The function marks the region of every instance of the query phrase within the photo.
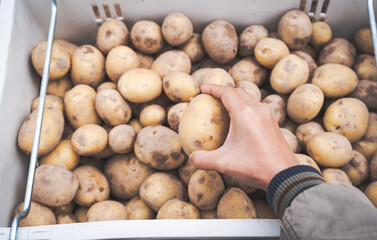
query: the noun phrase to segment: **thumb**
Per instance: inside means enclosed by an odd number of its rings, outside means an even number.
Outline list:
[[[196,168],[206,170],[213,170],[220,171],[220,167],[218,154],[216,150],[212,151],[201,150],[197,150],[197,151],[192,152],[189,157],[189,161],[193,163]]]

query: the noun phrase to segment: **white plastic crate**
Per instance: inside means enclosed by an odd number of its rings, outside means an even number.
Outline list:
[[[329,22],[333,29],[333,36],[351,38],[358,29],[368,25],[366,0],[220,0],[59,0],[58,5],[58,14],[55,38],[64,38],[77,44],[94,43],[98,25],[108,18],[118,18],[124,20],[129,29],[136,20],[149,19],[162,23],[163,17],[174,11],[181,11],[188,15],[193,22],[196,32],[200,33],[206,24],[217,19],[223,19],[233,23],[239,32],[251,24],[262,24],[274,31],[279,18],[287,10],[300,8],[308,12],[312,19],[324,19]],[[30,59],[30,51],[39,41],[46,41],[50,15],[50,0],[0,0],[0,193],[0,239],[7,239],[13,211],[16,205],[23,201],[29,158],[17,148],[18,129],[30,110],[30,103],[38,95],[40,78],[33,70]],[[148,220],[144,221],[119,221],[86,223],[20,228],[19,233],[20,239],[86,239],[142,238],[191,238],[195,237],[212,238],[252,238],[257,239],[278,238],[280,221],[276,220]]]

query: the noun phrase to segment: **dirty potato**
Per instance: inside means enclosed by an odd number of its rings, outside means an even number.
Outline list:
[[[136,137],[137,134],[132,126],[125,124],[121,124],[111,129],[109,133],[109,145],[112,150],[117,153],[122,154],[127,153],[133,150],[134,144]]]
[[[97,34],[96,42],[99,49],[105,54],[109,53],[109,51],[115,47],[123,45],[126,45],[128,41],[128,35],[129,35],[127,27],[121,20],[116,19],[112,19],[103,23],[99,28]]]
[[[259,64],[255,59],[251,58],[245,58],[233,65],[229,72],[232,77],[236,83],[240,81],[249,81],[257,85],[257,86],[261,86],[266,79],[267,77],[267,73],[266,69]]]
[[[196,169],[194,165],[191,161],[187,160],[178,170],[178,173],[181,180],[182,180],[187,186],[191,177],[197,169]]]
[[[330,183],[343,184],[352,185],[352,184],[346,173],[340,169],[336,168],[327,168],[322,170],[322,175],[325,181],[325,182]]]
[[[157,124],[157,125],[161,125],[165,123],[166,121],[166,112],[164,108],[157,104],[152,104],[143,108],[141,112],[140,113],[139,120],[142,126],[144,127]]]
[[[280,128],[281,131],[283,136],[292,152],[297,153],[301,151],[301,149],[298,138],[290,131],[289,130],[284,128]]]
[[[375,182],[370,183],[366,189],[365,192],[365,194],[375,207],[377,208],[377,181],[373,181]]]
[[[170,50],[158,56],[151,66],[151,69],[157,73],[162,78],[166,76],[168,74],[174,72],[181,72],[189,74],[191,70],[191,63],[190,59],[183,51],[175,50]]]
[[[293,53],[301,58],[305,61],[306,61],[309,67],[309,82],[310,82],[314,73],[314,72],[318,67],[316,63],[312,57],[308,54],[302,51],[294,51]]]
[[[168,111],[167,116],[168,123],[171,129],[177,132],[182,116],[189,103],[185,102],[181,102],[172,106]]]
[[[170,99],[175,102],[187,102],[189,101],[198,94],[199,94],[199,87],[196,83],[193,77],[186,73],[180,72],[172,72],[164,76],[163,81],[163,88],[165,93],[169,98]]]
[[[187,54],[187,55],[190,59],[192,63],[196,62],[200,60],[204,57],[205,53],[201,38],[201,35],[194,32],[190,39],[187,40],[179,49]]]
[[[147,54],[154,54],[161,50],[164,45],[164,41],[161,33],[161,29],[159,25],[153,21],[147,20],[142,20],[135,23],[132,28],[130,33],[131,37],[132,44],[140,51]]]
[[[145,204],[143,200],[139,197],[135,197],[133,198],[125,204],[125,205],[127,212],[128,220],[136,220],[151,219],[155,218],[155,212]]]
[[[306,165],[314,167],[320,174],[321,172],[321,171],[319,167],[315,161],[309,156],[305,154],[297,154],[296,152],[295,156],[297,160],[300,165]]]
[[[130,48],[126,46],[118,46],[111,49],[106,58],[105,65],[106,72],[108,77],[114,82],[118,82],[118,81],[122,74],[131,69],[138,68],[140,64],[140,62],[139,58],[135,52]]]
[[[377,110],[377,83],[376,81],[368,80],[363,80],[359,81],[356,88],[350,95],[350,97],[352,97],[356,98],[360,100],[367,106],[369,110]]]
[[[97,93],[103,90],[107,89],[111,89],[116,90],[117,88],[117,84],[114,82],[105,82],[101,84],[97,87]]]
[[[254,55],[254,49],[256,45],[260,40],[268,37],[268,31],[264,26],[260,25],[250,25],[243,30],[239,37],[239,55],[242,57],[246,57]]]
[[[352,153],[352,159],[345,165],[340,168],[348,175],[349,179],[352,183],[352,185],[357,186],[359,186],[362,182],[368,178],[369,174],[369,164],[367,160],[360,152],[353,150]]]
[[[353,67],[352,66],[355,60],[356,52],[355,48],[352,43],[343,38],[335,38],[325,45],[321,51],[319,56],[318,63],[320,65],[322,65],[330,63],[341,64],[349,67]]]
[[[262,101],[270,110],[272,114],[275,118],[279,124],[281,124],[285,121],[286,117],[286,104],[284,99],[278,95],[274,94],[271,94],[264,98]]]
[[[98,125],[94,124],[87,124],[78,128],[73,134],[71,139],[71,143],[74,151],[80,155],[85,156],[89,156],[93,154],[98,153],[105,149],[108,141],[108,134],[106,130],[102,127]]]
[[[235,85],[235,83],[231,75],[226,71],[220,68],[214,68],[210,70],[209,70],[203,78],[202,81],[202,85],[216,84],[221,85],[232,87],[236,86]]]
[[[256,219],[257,215],[255,208],[252,201],[250,199],[241,189],[235,188],[231,188],[226,190],[224,194],[221,198],[218,204],[217,209],[217,215],[219,219]]]
[[[41,165],[46,164],[50,164],[62,166],[69,170],[70,170],[74,169],[77,165],[79,161],[80,157],[73,149],[71,142],[72,141],[65,139],[67,140],[62,140],[50,153],[40,158],[40,163]]]
[[[258,220],[259,219],[279,219],[271,209],[267,203],[266,201],[258,199],[253,199],[253,204],[256,210]]]
[[[62,112],[63,112],[64,108],[62,99],[58,97],[51,95],[46,95],[45,98],[45,103],[44,108],[51,108],[56,109]],[[37,97],[37,98],[33,100],[31,107],[31,112],[38,109],[39,99],[39,97]]]
[[[19,225],[19,227],[37,226],[46,225],[52,225],[56,224],[56,219],[54,214],[51,210],[51,209],[45,206],[34,201],[31,201],[31,203],[29,213],[24,219],[20,220]],[[18,204],[14,212],[14,216],[15,216],[21,213],[23,209],[23,202],[19,204]]]
[[[190,204],[177,199],[173,199],[168,201],[159,209],[157,216],[157,219],[200,219],[200,214],[198,209],[194,206]]]
[[[119,202],[111,200],[106,200],[104,201],[98,202],[94,204],[94,205],[90,207],[87,213],[88,222],[99,221],[103,221],[122,220],[128,220],[127,213],[125,206]]]
[[[371,34],[371,30],[370,27],[364,27],[357,31],[357,32],[354,37],[353,41],[357,49],[362,53],[369,54],[373,55],[374,53],[373,43]]]
[[[330,41],[332,37],[332,30],[329,24],[323,21],[317,21],[311,24],[313,29],[312,33],[312,37],[310,41],[311,45],[318,47],[320,47],[324,45]]]
[[[278,61],[284,57],[284,56],[289,55],[290,52],[286,44],[282,41],[278,39],[270,38],[267,38],[260,40],[255,47],[254,52],[255,57],[258,62],[265,67],[271,69],[276,65]]]
[[[362,138],[358,141],[353,144],[354,149],[358,151],[364,155],[368,160],[372,158],[374,153],[377,151],[377,114],[370,111],[369,115],[368,126],[366,132]]]
[[[71,59],[71,57],[73,53],[78,47],[77,45],[73,43],[63,39],[55,39],[54,42],[55,43],[61,46],[69,56]]]
[[[137,135],[143,127],[142,126],[138,119],[132,119],[128,124],[133,128],[136,133]]]
[[[150,69],[154,60],[154,58],[152,56],[145,54],[142,53],[137,51],[136,53],[139,59],[139,68],[141,68]]]
[[[257,85],[252,82],[248,81],[238,81],[240,82],[236,82],[236,87],[244,90],[256,100],[260,102],[261,100],[261,94],[260,90]]]
[[[76,209],[74,213],[75,216],[79,223],[80,222],[86,222],[88,221],[87,216],[87,212],[89,209],[89,207],[80,207]]]
[[[309,121],[311,122],[304,123],[299,125],[296,130],[295,133],[295,134],[299,140],[300,143],[302,148],[305,149],[308,142],[312,137],[324,132],[324,130],[321,124],[318,123],[313,121]]]
[[[205,68],[201,68],[193,72],[191,75],[194,79],[198,87],[199,85],[199,88],[202,84],[205,76],[208,72],[208,71],[212,69],[212,68],[207,67]]]
[[[69,91],[73,86],[73,85],[68,75],[65,76],[59,79],[53,81],[49,81],[46,92],[50,95],[53,95],[62,99],[64,99],[64,97],[67,91]]]
[[[371,55],[362,54],[357,56],[354,64],[352,68],[355,72],[360,80],[364,79],[369,80],[377,81],[377,71],[376,62],[374,57],[375,56]]]
[[[162,34],[164,38],[169,44],[173,46],[177,46],[181,45],[190,39],[190,38],[193,34],[193,26],[191,20],[184,14],[180,12],[173,12],[166,16],[163,21],[161,29],[162,30]]]
[[[60,214],[56,215],[56,218],[57,224],[63,224],[76,223],[78,222],[76,218],[73,214],[69,213],[62,213],[64,214]]]

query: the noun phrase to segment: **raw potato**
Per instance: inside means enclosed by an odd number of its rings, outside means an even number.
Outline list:
[[[254,49],[256,45],[260,40],[268,37],[268,31],[264,26],[260,25],[251,25],[246,28],[242,32],[239,37],[239,55],[242,57],[247,57],[253,55],[254,55]]]
[[[377,83],[376,81],[368,80],[360,80],[355,90],[351,93],[350,97],[353,97],[358,99],[362,101],[367,106],[369,110],[377,110]]]
[[[122,154],[130,152],[133,150],[134,144],[136,137],[136,133],[133,127],[129,126],[131,125],[122,124],[115,127],[109,132],[109,145],[112,150],[117,153]]]
[[[324,125],[327,131],[331,132],[335,132],[340,134],[344,136],[352,143],[362,138],[362,137],[366,132],[368,125],[368,110],[364,103],[359,100],[355,98],[343,98],[336,101],[329,106],[326,111],[323,119]]]
[[[142,126],[144,127],[157,124],[157,125],[161,125],[165,123],[166,119],[166,112],[164,108],[159,105],[155,104],[154,104],[146,106],[140,113],[140,115],[139,119]]]
[[[56,207],[52,209],[55,215],[63,214],[68,213],[72,213],[74,208],[75,208],[75,203],[76,202],[72,201],[71,202],[65,205],[58,207]]]
[[[181,144],[179,140],[179,135],[172,130],[164,126],[158,125],[148,126],[142,129],[137,136],[136,143],[135,141],[134,151],[139,160],[145,164],[159,170],[168,170],[176,168],[183,164],[185,158],[181,151]]]
[[[365,180],[369,177],[369,164],[367,160],[360,152],[353,150],[352,153],[352,158],[349,163],[348,163],[341,168],[348,176],[350,181],[351,181],[353,186],[358,186]]]
[[[69,91],[73,86],[72,82],[71,81],[67,75],[59,79],[53,81],[49,81],[48,85],[47,86],[47,94],[53,95],[60,98],[64,99],[64,97],[67,91]]]
[[[147,54],[154,54],[161,50],[164,45],[163,36],[162,38],[161,29],[159,25],[153,21],[145,20],[137,21],[133,26],[131,30],[131,36],[132,44],[140,51]]]
[[[71,59],[71,57],[73,53],[78,47],[77,45],[63,39],[55,39],[54,42],[55,43],[61,46],[69,56]]]
[[[318,60],[318,64],[321,65],[332,63],[345,65],[351,68],[353,64],[355,59],[356,53],[356,51],[354,47],[350,42],[345,39],[341,38],[335,38],[325,45],[323,49],[321,50],[320,55]]]
[[[79,183],[77,177],[70,171],[63,167],[54,165],[46,164],[47,165],[42,165],[37,168],[35,174],[35,178],[33,187],[32,200],[33,200],[50,207],[59,207],[67,204],[71,202],[75,196],[77,192],[79,187]]]
[[[277,92],[283,94],[287,94],[292,92],[299,86],[304,84],[308,81],[309,73],[309,67],[306,61],[294,54],[289,54],[281,59],[275,66],[272,71],[270,77],[270,82],[273,89]]]
[[[236,83],[240,81],[249,81],[257,85],[257,86],[261,86],[263,84],[267,77],[267,73],[266,69],[259,64],[255,59],[251,58],[245,58],[233,65],[229,72],[232,77]]]
[[[125,99],[131,102],[138,103],[142,103],[150,101],[154,99],[160,95],[162,90],[162,81],[158,74],[152,70],[146,69],[133,69],[128,71],[122,75],[118,82],[118,89],[119,91]]]
[[[69,213],[64,213],[66,214],[60,214],[56,216],[57,224],[63,224],[76,223],[78,222],[76,218],[73,214]]]
[[[278,123],[282,125],[286,118],[286,104],[284,99],[278,95],[274,94],[269,95],[263,99],[262,103],[266,104],[266,105],[270,110],[272,114],[278,122]]]
[[[293,133],[295,133],[297,126],[297,124],[290,119],[288,118],[287,117],[281,126],[282,126],[282,127],[287,129]]]
[[[319,123],[312,121],[305,123],[298,126],[295,132],[295,134],[299,140],[300,143],[302,148],[306,150],[306,146],[309,140],[313,137],[324,132],[324,131],[323,127]]]
[[[82,166],[77,168],[73,172],[76,177],[77,177],[80,187],[75,197],[75,201],[78,205],[83,206],[91,206],[96,203],[106,200],[109,198],[110,189],[108,181],[104,175],[100,170],[95,167],[91,166]]]
[[[215,210],[205,211],[200,211],[200,219],[218,219],[217,216],[217,209],[213,209]]]
[[[321,171],[319,167],[315,161],[309,156],[304,154],[297,154],[296,152],[295,156],[297,160],[300,165],[306,165],[314,167],[320,174],[321,172]]]
[[[135,197],[125,204],[125,205],[127,212],[128,220],[136,220],[151,219],[155,218],[155,212],[145,204],[143,200],[139,197]]]
[[[200,219],[200,214],[198,209],[194,206],[190,204],[177,199],[173,199],[168,201],[159,209],[157,216],[157,219]]]
[[[267,203],[265,201],[257,199],[253,199],[253,204],[256,210],[257,215],[256,215],[258,219],[279,219],[271,209]]]
[[[213,61],[220,64],[224,64],[228,63],[236,57],[237,51],[238,39],[236,30],[232,24],[226,21],[222,20],[217,20],[212,22],[206,26],[202,33],[202,39],[204,47],[207,53]]]
[[[66,93],[64,100],[64,106],[65,112],[70,123],[75,129],[86,124],[101,124],[101,119],[98,115],[95,109],[95,105],[96,93],[93,88],[85,84],[81,84],[76,86]]]
[[[62,140],[50,153],[44,156],[40,159],[40,163],[41,165],[45,164],[49,164],[58,165],[64,167],[69,170],[73,170],[77,165],[79,161],[80,157],[73,149],[72,144],[71,146],[71,141],[66,139],[67,140]]]
[[[201,68],[193,72],[191,75],[194,79],[195,80],[197,85],[200,87],[202,85],[205,75],[213,68],[206,67],[208,68]]]
[[[218,204],[217,209],[217,215],[219,219],[256,219],[257,215],[255,208],[252,202],[248,196],[241,190],[237,188],[229,188],[224,194],[221,198]]]
[[[19,226],[20,227],[36,226],[47,225],[52,225],[56,224],[56,221],[55,216],[51,209],[38,203],[34,201],[31,201],[30,209],[29,213],[25,218],[20,221]],[[17,206],[14,212],[14,216],[15,216],[22,212],[23,206],[23,202],[18,205]]]
[[[215,150],[223,144],[228,133],[230,119],[228,113],[219,100],[209,95],[201,94],[192,99],[182,116],[179,127],[179,135],[181,144],[183,149],[187,155],[196,150]]]
[[[105,89],[97,93],[96,97],[95,104],[96,111],[100,117],[104,120],[104,122],[110,125],[115,126],[127,123],[131,118],[131,109],[127,102],[125,101],[117,90],[111,89]]]
[[[201,38],[201,35],[196,33],[193,33],[193,34],[189,40],[182,45],[179,49],[185,52],[190,59],[192,63],[196,62],[200,60],[204,57],[205,53]]]
[[[167,74],[163,79],[163,88],[165,93],[169,98],[170,99],[175,102],[188,102],[194,97],[199,94],[199,87],[196,83],[193,77],[186,73],[180,72],[174,72]]]
[[[175,50],[170,50],[158,56],[151,66],[151,69],[157,73],[158,73],[161,78],[165,77],[168,74],[172,72],[181,72],[189,74],[191,70],[191,63],[190,59],[183,51]]]
[[[133,128],[136,133],[137,135],[143,127],[142,126],[138,119],[132,119],[128,124]]]
[[[181,45],[191,38],[193,34],[193,26],[190,19],[184,14],[180,12],[173,12],[166,16],[162,24],[161,28],[164,39],[170,44],[174,46],[178,46]]]
[[[203,78],[202,83],[202,85],[216,84],[221,85],[232,87],[235,87],[235,83],[231,75],[226,71],[220,68],[214,68],[210,70],[209,70]]]
[[[98,49],[93,46],[89,45],[83,45],[76,49],[72,56],[71,78],[74,85],[83,84],[87,84],[95,88],[101,83],[102,83],[105,77],[105,60],[103,55]]]
[[[327,23],[323,21],[319,21],[312,23],[312,25],[313,30],[312,33],[312,37],[310,41],[311,45],[318,47],[325,45],[325,44],[331,40],[332,36],[332,30],[328,23]]]
[[[301,51],[304,52],[309,55],[316,61],[318,57],[319,53],[312,45],[308,44],[306,46],[297,50],[297,51]]]
[[[117,198],[124,200],[132,198],[138,196],[140,188],[145,179],[153,173],[152,169],[139,161],[134,154],[128,154],[126,155],[117,155],[113,157],[106,163],[104,172],[110,184],[111,193]]]
[[[321,109],[323,105],[324,101],[324,95],[320,88],[315,85],[311,84],[304,84],[295,89],[289,97],[287,104],[287,111],[288,115],[293,121],[297,123],[301,123],[309,121],[313,119],[317,116]]]
[[[363,54],[357,56],[355,62],[353,66],[353,69],[356,73],[359,79],[363,79],[377,81],[377,70],[376,63],[375,59],[373,55],[369,55]]]
[[[247,194],[249,194],[255,192],[257,189],[253,187],[249,187],[251,186],[245,184],[234,178],[225,174],[221,174],[222,178],[227,189],[228,188],[239,188]]]
[[[377,208],[377,181],[373,181],[375,182],[370,183],[366,189],[365,192],[365,194],[375,207]]]
[[[78,208],[77,208],[74,214],[76,218],[78,221],[79,222],[88,222],[87,216],[87,212],[89,209],[89,207],[80,207]]]
[[[257,85],[252,82],[248,81],[240,81],[235,83],[237,88],[241,88],[247,92],[249,94],[256,100],[260,102],[261,100],[261,93]]]
[[[63,112],[64,108],[62,99],[58,97],[51,95],[46,95],[45,102],[45,106],[43,107],[47,108],[56,109],[62,112]],[[39,99],[39,97],[37,97],[37,98],[33,100],[31,107],[31,112],[38,109]]]
[[[225,189],[223,181],[219,173],[215,171],[197,170],[192,175],[189,181],[188,188],[188,195],[191,202],[199,209],[205,211],[211,210],[215,209]]]
[[[131,69],[138,68],[140,64],[140,62],[139,58],[135,52],[130,48],[126,46],[118,46],[111,49],[106,58],[105,65],[106,72],[108,76],[112,81],[117,82],[119,82],[118,81],[122,74]]]
[[[332,98],[342,97],[347,95],[353,91],[356,87],[358,83],[358,79],[356,73],[350,68],[346,66],[339,64],[330,63],[321,66],[316,69],[313,76],[312,80],[312,84],[316,85],[321,89],[325,96],[325,97]]]
[[[120,20],[116,19],[112,19],[103,23],[99,28],[97,34],[96,42],[99,49],[105,54],[106,54],[113,48],[122,45],[126,45],[128,41],[128,31],[127,26]]]
[[[71,143],[74,151],[80,155],[84,156],[88,156],[93,154],[98,153],[105,149],[108,141],[108,135],[105,129],[99,125],[93,124],[87,124],[78,128],[73,134],[71,139]]]
[[[301,48],[308,44],[312,36],[313,27],[310,19],[306,13],[302,11],[298,10],[290,10],[283,15],[280,20],[278,26],[278,34],[279,38],[283,40],[287,44],[290,49],[296,50]]]
[[[157,172],[149,176],[143,183],[140,189],[140,198],[152,209],[157,212],[161,207],[163,205],[168,201],[172,199],[178,199],[184,201],[187,199],[187,193],[182,182],[174,176],[170,174],[161,172]]]
[[[44,111],[38,152],[38,155],[44,155],[52,151],[56,147],[60,140],[62,136],[64,128],[64,118],[62,112],[58,110],[46,108]],[[35,110],[25,119],[20,128],[18,134],[18,145],[20,149],[28,154],[30,154],[32,150],[33,141],[36,122],[37,114],[37,110]]]
[[[354,149],[358,151],[364,155],[368,160],[372,158],[374,154],[377,150],[377,114],[372,112],[370,114],[369,112],[369,117],[367,130],[363,137],[358,141],[353,144]]]
[[[51,58],[49,73],[49,79],[54,80],[64,77],[68,72],[70,70],[71,64],[70,56],[59,44],[53,43],[52,47]],[[47,43],[46,41],[37,44],[33,49],[31,54],[31,58],[34,68],[39,75],[42,76],[43,72]]]
[[[282,132],[283,136],[287,143],[290,149],[295,153],[297,153],[301,151],[301,150],[298,138],[290,131],[289,130],[284,128],[280,128],[281,132]]]
[[[327,169],[323,169],[322,173],[323,179],[324,177],[325,182],[330,183],[343,184],[352,185],[351,181],[350,180],[345,172],[339,169],[335,168],[325,168]]]
[[[356,47],[360,52],[373,55],[374,53],[373,43],[371,35],[371,31],[369,27],[365,27],[363,28],[362,28],[355,34],[354,39],[353,41]]]
[[[312,57],[308,54],[302,51],[294,51],[293,54],[294,54],[301,58],[305,61],[306,61],[309,67],[309,80],[311,80],[314,73],[314,72],[318,67],[316,63]]]
[[[290,52],[286,44],[282,41],[278,39],[270,38],[266,38],[261,40],[260,40],[255,47],[254,52],[255,57],[258,62],[265,67],[270,69],[274,68],[274,67],[284,56],[289,55]]]
[[[187,186],[191,177],[197,169],[196,169],[194,165],[191,161],[187,160],[178,170],[178,173],[181,180],[182,180]]]
[[[189,103],[185,102],[181,102],[183,103],[179,103],[172,106],[168,111],[167,117],[168,123],[171,129],[177,132],[180,122],[182,116]]]
[[[307,149],[308,153],[320,166],[327,167],[340,167],[346,164],[351,160],[352,156],[352,147],[350,143],[347,138],[339,134],[330,132],[325,132],[312,137],[309,141],[307,145]]]
[[[117,88],[117,84],[113,82],[105,82],[101,84],[97,87],[97,93],[103,90],[107,89],[111,89],[116,90]]]
[[[111,200],[107,200],[105,201],[99,202],[90,207],[87,213],[88,222],[99,221],[103,221],[122,220],[126,220],[128,219],[127,215],[127,211],[124,205],[119,202]]]
[[[154,58],[152,56],[144,54],[140,52],[136,52],[137,55],[139,59],[139,68],[141,68],[150,69],[154,60]]]

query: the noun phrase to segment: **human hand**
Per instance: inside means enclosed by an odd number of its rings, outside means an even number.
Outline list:
[[[242,89],[227,87],[219,85],[206,85],[201,87],[202,93],[209,94],[220,99],[229,113],[230,119],[230,126],[228,135],[223,145],[218,149],[211,151],[199,150],[190,154],[189,158],[194,164],[196,168],[210,170],[215,170],[230,176],[243,183],[253,187],[257,187],[266,190],[269,183],[276,174],[285,169],[294,166],[298,164],[293,152],[292,152],[281,133],[278,123],[266,106],[256,100]]]

